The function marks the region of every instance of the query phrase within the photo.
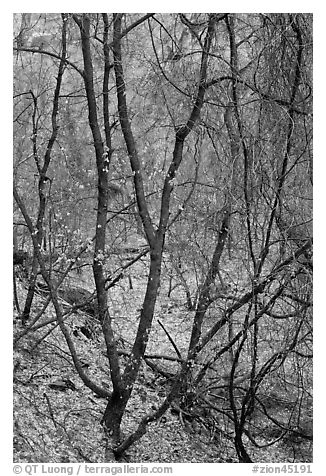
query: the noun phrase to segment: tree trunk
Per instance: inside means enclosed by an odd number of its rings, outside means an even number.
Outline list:
[[[242,441],[241,434],[236,434],[235,439],[235,446],[238,456],[240,464],[241,463],[251,463],[253,462],[247,452],[244,446]]]
[[[121,422],[130,394],[131,393],[124,390],[121,392],[114,390],[110,398],[109,399],[101,422],[104,427],[107,434],[112,437],[113,441],[116,446],[120,441],[120,428]]]
[[[27,294],[23,311],[21,318],[23,326],[24,324],[25,326],[30,316],[31,308],[34,296],[35,290],[36,281],[37,277],[38,263],[36,256],[34,256],[32,266],[31,272],[29,280],[29,284]]]

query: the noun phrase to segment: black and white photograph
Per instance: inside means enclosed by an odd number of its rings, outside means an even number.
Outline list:
[[[251,463],[247,473],[273,472],[311,474],[313,457],[313,13],[288,12],[206,13],[82,13],[12,13],[12,104],[13,116],[12,173],[12,254],[12,292],[6,298],[12,305],[13,368],[12,399],[12,458],[15,474],[67,474],[149,472],[178,475],[185,463],[207,463],[207,474],[217,474],[225,467],[244,467],[238,463]],[[216,10],[228,5],[211,5]],[[108,3],[106,9],[120,9]]]

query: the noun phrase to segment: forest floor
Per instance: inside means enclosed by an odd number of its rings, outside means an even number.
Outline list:
[[[77,375],[61,332],[54,322],[20,338],[15,346],[14,357],[14,462],[34,463],[103,462],[104,454],[104,435],[100,422],[107,400],[99,398],[83,384]],[[135,463],[184,463],[188,462],[205,463],[238,462],[232,439],[222,438],[218,428],[213,432],[200,425],[191,425],[170,408],[161,419],[149,425],[146,435],[126,452],[124,461]],[[168,298],[165,291],[159,298],[147,354],[177,357],[165,331],[171,335],[182,355],[186,351],[190,329],[192,313],[185,308],[185,294],[177,290]],[[109,369],[99,325],[94,318],[78,310],[66,320],[83,366],[97,384],[109,387]],[[136,331],[144,284],[143,276],[132,280],[132,290],[128,279],[124,279],[110,294],[110,307],[121,349],[129,350]],[[163,400],[168,390],[165,379],[156,375],[144,363],[122,422],[122,432],[126,436],[135,430],[141,418],[156,409]],[[277,445],[259,452],[259,459],[268,462],[289,461],[288,449]],[[79,277],[71,281],[70,286],[78,285],[93,290],[88,277]],[[34,301],[32,320],[42,308],[45,298],[37,294]],[[17,280],[18,298],[22,307],[26,293],[26,283]],[[56,317],[50,304],[37,323],[41,324]],[[14,338],[23,332],[16,309],[14,315]],[[173,373],[178,369],[178,361],[164,361],[164,370]],[[159,324],[159,320],[166,330]]]

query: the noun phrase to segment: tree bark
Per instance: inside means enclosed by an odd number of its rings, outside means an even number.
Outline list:
[[[80,29],[82,45],[82,49],[84,65],[84,72],[83,74],[87,99],[89,118],[89,122],[94,142],[98,180],[97,187],[98,191],[96,228],[94,256],[93,263],[93,272],[96,287],[99,319],[101,323],[107,349],[110,366],[110,373],[115,395],[120,395],[122,386],[119,359],[110,317],[107,306],[107,299],[105,271],[104,267],[105,255],[106,232],[108,197],[108,176],[111,153],[112,153],[108,124],[108,105],[106,96],[108,81],[108,52],[106,42],[104,45],[104,53],[106,61],[103,89],[104,96],[105,126],[107,149],[104,149],[97,113],[97,105],[93,79],[93,69],[91,48],[90,41],[90,19],[88,14],[82,14],[81,18],[74,14],[74,18]]]

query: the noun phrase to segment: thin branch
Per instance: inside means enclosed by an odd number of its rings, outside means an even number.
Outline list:
[[[158,318],[158,321],[159,325],[160,325],[167,336],[174,349],[177,354],[179,359],[182,360],[182,357],[180,352],[174,341],[171,336],[162,323]]]
[[[19,47],[21,48],[13,47],[14,51],[22,51],[40,54],[43,54],[52,57],[56,59],[61,60],[61,56],[49,51],[39,49],[24,47]],[[83,77],[83,71],[78,68],[75,64],[65,58],[64,60],[65,64],[71,67],[76,71]]]

